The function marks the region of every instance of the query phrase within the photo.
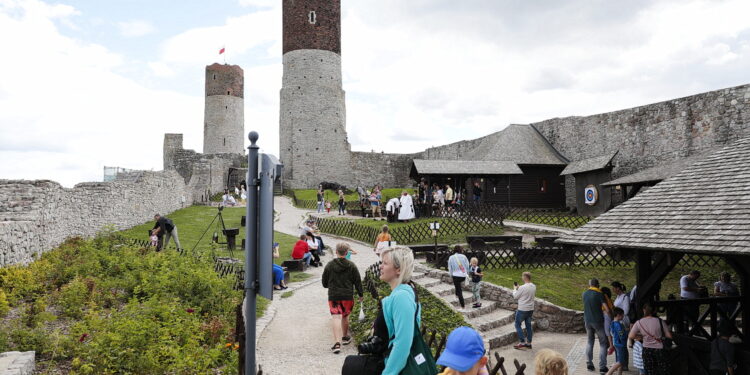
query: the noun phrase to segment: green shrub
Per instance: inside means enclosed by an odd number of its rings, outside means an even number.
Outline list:
[[[28,268],[19,266],[12,266],[10,267],[0,268],[0,289],[3,289],[7,294],[7,298],[11,305],[15,305],[25,300],[30,300],[43,291],[43,285],[36,280],[32,272]]]
[[[3,289],[0,289],[0,318],[4,317],[9,313],[10,309],[9,303],[7,297],[7,296]]]
[[[68,317],[75,319],[80,319],[83,315],[83,310],[85,303],[89,300],[90,292],[86,284],[79,278],[77,278],[72,281],[61,288],[57,301],[57,305],[60,307],[62,315]]]

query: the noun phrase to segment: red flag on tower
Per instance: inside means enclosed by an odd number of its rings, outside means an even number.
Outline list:
[[[223,54],[225,51],[225,47],[222,47],[219,52],[219,54]]]

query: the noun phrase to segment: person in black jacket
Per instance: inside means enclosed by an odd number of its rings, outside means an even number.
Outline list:
[[[154,215],[155,224],[152,230],[152,234],[159,236],[159,244],[157,247],[157,251],[159,251],[167,246],[168,246],[171,237],[173,237],[177,248],[180,249],[181,247],[179,240],[176,226],[173,221],[166,217],[162,217],[158,214]]]
[[[349,317],[354,305],[353,290],[356,289],[361,304],[363,293],[363,288],[359,272],[355,264],[345,258],[347,254],[351,249],[349,244],[345,243],[339,243],[336,247],[336,259],[328,263],[325,268],[322,277],[322,283],[324,288],[328,288],[328,299],[329,309],[333,319],[333,331],[335,343],[331,349],[333,353],[338,354],[342,344],[347,346],[351,341],[351,336],[349,328]]]

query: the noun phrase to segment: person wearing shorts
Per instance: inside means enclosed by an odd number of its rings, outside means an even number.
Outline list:
[[[348,345],[351,341],[351,335],[349,327],[349,316],[354,307],[354,290],[356,289],[361,304],[363,293],[363,289],[359,272],[355,264],[345,258],[351,249],[351,246],[347,243],[342,242],[336,245],[336,254],[337,258],[327,264],[322,275],[322,281],[323,287],[328,289],[328,303],[333,322],[333,332],[335,344],[331,348],[332,352],[336,354],[340,353],[341,345]]]

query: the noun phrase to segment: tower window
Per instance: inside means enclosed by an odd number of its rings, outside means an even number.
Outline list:
[[[232,93],[229,91],[227,91],[227,95],[230,95]]]
[[[216,80],[216,74],[214,74],[213,77],[214,80]]]
[[[226,146],[226,138],[223,138],[223,145]]]
[[[309,23],[311,24],[315,24],[316,22],[316,15],[315,11],[310,11],[308,17]]]

